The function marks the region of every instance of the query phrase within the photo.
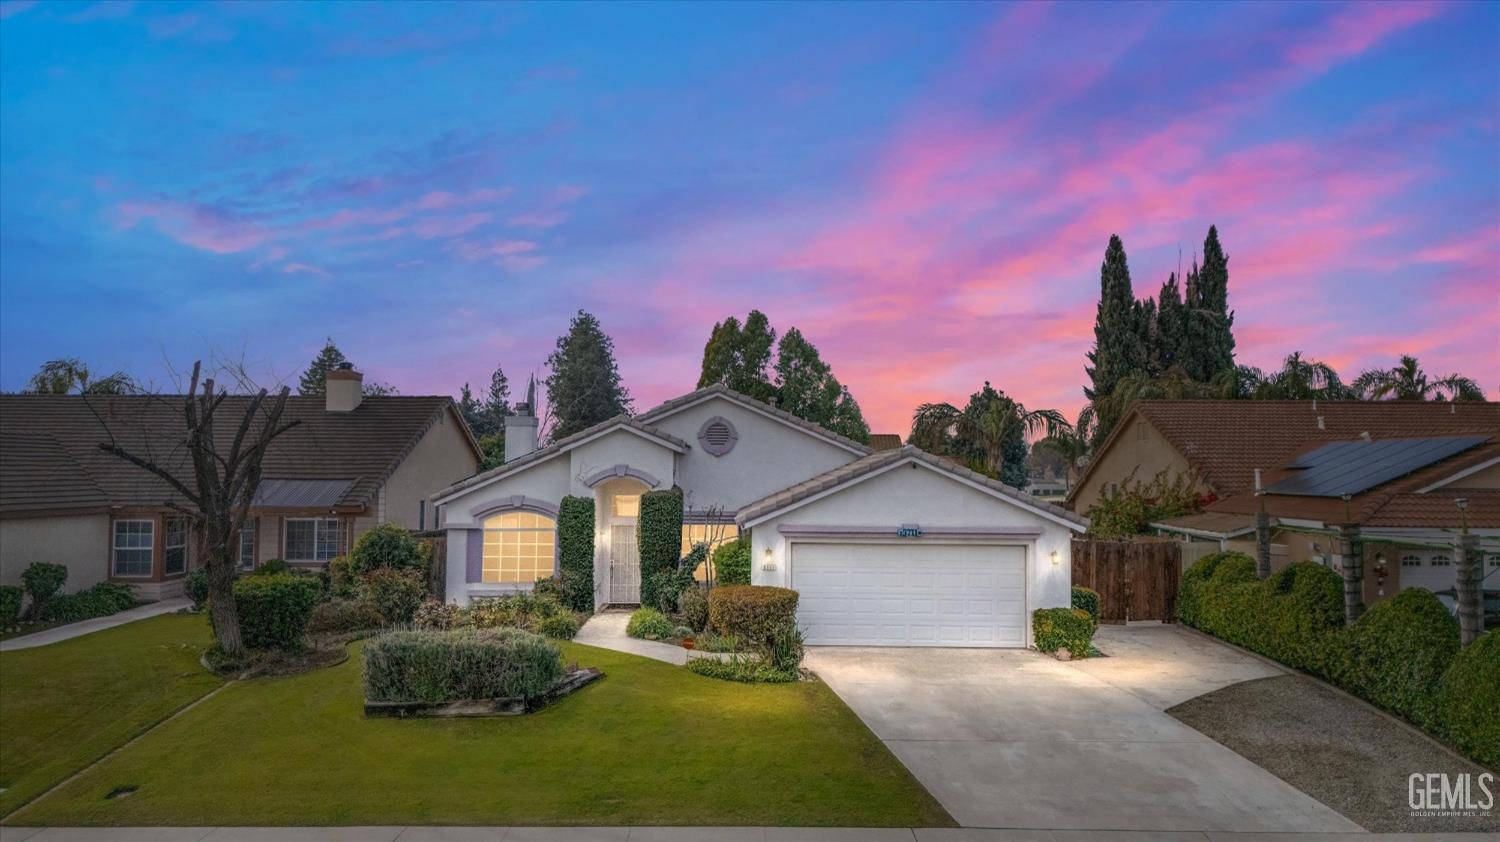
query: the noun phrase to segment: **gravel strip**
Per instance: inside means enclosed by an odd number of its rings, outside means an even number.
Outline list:
[[[1194,698],[1166,712],[1252,761],[1370,831],[1437,833],[1500,831],[1500,802],[1486,816],[1413,816],[1408,801],[1408,777],[1414,773],[1443,772],[1452,777],[1465,772],[1477,775],[1485,770],[1477,764],[1458,758],[1377,712],[1314,679],[1301,675],[1284,675],[1243,682]],[[1500,797],[1500,779],[1490,782],[1491,791]],[[1484,798],[1476,782],[1475,798]]]

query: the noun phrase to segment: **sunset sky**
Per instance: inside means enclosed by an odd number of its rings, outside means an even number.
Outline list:
[[[1500,4],[756,4],[585,5],[4,3],[0,23],[0,389],[20,389],[41,361],[65,355],[155,381],[198,358],[245,358],[266,382],[294,377],[330,335],[367,375],[409,394],[453,394],[502,363],[514,382],[537,370],[576,309],[593,311],[616,342],[622,372],[639,410],[695,387],[703,344],[714,321],[759,307],[779,330],[799,326],[852,391],[876,431],[906,432],[913,407],[927,400],[961,401],[987,379],[1033,408],[1079,409],[1102,256],[1110,233],[1124,238],[1138,295],[1152,294],[1216,223],[1228,254],[1240,362],[1271,368],[1292,349],[1333,364],[1348,377],[1411,352],[1433,373],[1476,376],[1493,399],[1500,379]]]

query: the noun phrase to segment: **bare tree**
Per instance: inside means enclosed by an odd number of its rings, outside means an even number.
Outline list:
[[[299,421],[281,422],[290,390],[283,385],[273,397],[262,387],[250,397],[239,419],[226,419],[235,429],[232,438],[222,444],[216,436],[216,416],[230,392],[217,390],[213,378],[200,379],[201,363],[195,362],[188,389],[181,399],[185,439],[180,443],[190,459],[188,467],[155,456],[148,441],[141,449],[129,449],[120,443],[107,422],[100,418],[111,438],[98,447],[160,478],[186,501],[186,505],[170,499],[163,504],[188,516],[201,534],[210,596],[210,618],[219,648],[228,656],[239,656],[243,650],[233,591],[240,534],[261,479],[261,463],[272,441],[297,425]]]

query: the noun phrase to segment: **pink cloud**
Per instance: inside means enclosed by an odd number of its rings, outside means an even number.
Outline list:
[[[220,209],[204,204],[170,201],[137,201],[122,203],[116,206],[117,227],[123,230],[133,228],[142,221],[150,220],[160,232],[182,243],[217,254],[235,253],[263,244],[272,238],[272,232],[256,223]]]
[[[286,274],[309,274],[324,278],[330,277],[330,273],[322,268],[299,262],[293,262],[285,264],[281,267],[281,271]]]
[[[443,238],[459,236],[470,232],[489,221],[492,215],[486,212],[476,212],[456,216],[427,218],[412,225],[411,230],[418,236],[424,238]]]

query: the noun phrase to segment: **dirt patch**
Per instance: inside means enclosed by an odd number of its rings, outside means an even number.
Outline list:
[[[1490,810],[1490,816],[1413,816],[1408,797],[1408,777],[1414,773],[1479,774],[1486,771],[1477,764],[1460,759],[1363,704],[1303,675],[1284,675],[1243,682],[1194,698],[1166,712],[1247,758],[1370,831],[1438,833],[1500,831],[1500,803]],[[1483,797],[1476,784],[1476,797]]]

